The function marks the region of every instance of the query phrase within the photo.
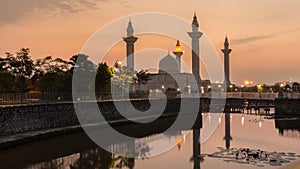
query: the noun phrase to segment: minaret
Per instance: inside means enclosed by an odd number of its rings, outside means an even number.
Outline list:
[[[127,31],[127,37],[123,37],[123,39],[126,43],[126,47],[127,61],[127,66],[133,70],[134,70],[134,44],[137,40],[138,38],[133,36],[133,34],[134,30],[132,26],[131,19],[130,19],[128,24]]]
[[[203,33],[198,31],[199,25],[197,19],[196,13],[195,13],[193,18],[192,27],[192,32],[188,32],[188,35],[191,37],[192,41],[192,72],[195,77],[196,80],[198,84],[201,82],[200,73],[200,65],[199,60],[200,62],[199,51],[199,40]]]
[[[173,53],[175,55],[178,62],[178,68],[180,74],[181,72],[181,56],[183,55],[183,51],[181,51],[181,48],[179,40],[177,40],[177,42],[175,50]]]
[[[224,44],[224,49],[222,49],[222,51],[224,54],[224,69],[225,77],[224,84],[228,86],[229,85],[231,84],[230,80],[230,76],[229,61],[229,55],[232,50],[232,49],[229,48],[229,45],[227,36],[226,36]]]

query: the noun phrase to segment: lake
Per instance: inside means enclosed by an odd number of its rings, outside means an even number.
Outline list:
[[[153,134],[136,139],[133,144],[139,153],[138,158],[133,158],[125,157],[110,153],[94,144],[84,133],[76,133],[31,143],[17,147],[2,151],[0,154],[0,167],[4,168],[45,169],[43,168],[56,169],[94,168],[105,169],[111,168],[158,169],[168,168],[189,169],[215,169],[219,168],[228,169],[237,168],[241,169],[264,168],[287,168],[294,165],[294,167],[299,168],[296,164],[300,161],[300,120],[296,118],[276,119],[271,119],[265,116],[241,114],[224,114],[218,120],[217,128],[208,140],[203,143],[199,144],[199,136],[201,137],[203,129],[184,130],[161,134],[159,133]],[[115,142],[107,146],[114,152],[118,152],[125,151],[126,147],[125,143],[119,143]],[[212,114],[203,113],[203,122],[210,123]],[[167,150],[165,152],[160,149]]]

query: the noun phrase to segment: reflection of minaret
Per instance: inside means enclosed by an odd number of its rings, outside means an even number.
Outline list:
[[[229,45],[227,36],[226,36],[224,44],[224,49],[222,49],[222,51],[224,54],[224,69],[225,77],[224,84],[229,85],[231,84],[230,79],[229,61],[229,55],[232,50],[232,49],[229,48]]]
[[[230,140],[232,139],[230,135],[230,114],[229,112],[225,112],[225,133],[226,147],[228,150],[230,147]]]
[[[199,51],[199,40],[203,33],[198,31],[199,25],[197,19],[196,12],[193,18],[192,28],[192,32],[188,32],[188,35],[191,37],[192,41],[192,72],[198,84],[199,83],[201,82],[200,73],[200,67],[199,60],[200,62]]]
[[[178,62],[178,68],[180,74],[181,72],[181,56],[183,55],[183,51],[181,51],[181,48],[179,40],[177,40],[176,48],[174,52],[172,53],[175,55]]]
[[[134,70],[134,44],[137,40],[138,38],[133,36],[133,34],[134,30],[132,26],[131,19],[130,19],[128,24],[127,31],[127,37],[123,37],[123,39],[126,43],[127,60],[127,66],[133,70]]]
[[[202,156],[201,157],[201,152],[200,135],[200,128],[202,128],[202,112],[199,112],[195,123],[193,127],[193,154],[192,158],[194,162],[194,169],[200,169],[200,162],[204,160]]]
[[[133,169],[135,165],[135,158],[129,158],[128,161],[128,167],[129,169]]]

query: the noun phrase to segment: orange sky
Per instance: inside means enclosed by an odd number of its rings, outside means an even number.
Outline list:
[[[228,35],[230,43],[230,47],[234,50],[231,54],[231,82],[241,84],[244,80],[249,79],[253,81],[257,84],[262,83],[273,83],[279,81],[291,80],[300,81],[300,77],[298,71],[300,63],[300,52],[298,49],[298,43],[300,40],[300,15],[299,11],[300,1],[296,0],[277,1],[271,0],[254,0],[250,1],[246,0],[229,0],[225,1],[221,0],[214,0],[210,1],[200,0],[183,1],[171,0],[160,1],[156,0],[149,1],[129,0],[95,1],[97,0],[75,0],[70,3],[69,1],[53,0],[28,0],[24,1],[12,0],[4,0],[0,2],[0,52],[2,56],[6,51],[14,52],[23,47],[27,47],[31,49],[33,58],[39,58],[51,55],[54,57],[62,57],[66,59],[79,52],[90,36],[100,28],[114,20],[124,16],[141,12],[162,12],[171,14],[185,19],[191,22],[194,11],[197,12],[200,28],[210,40],[222,59],[222,54],[219,49],[223,47],[224,36]],[[136,50],[145,48],[152,43],[167,51],[168,49],[172,50],[176,42],[169,40],[163,41],[151,40],[144,37],[144,40],[139,39]],[[119,47],[120,50],[115,53],[117,55],[125,55],[124,48]],[[123,28],[117,28],[111,31],[123,31],[125,36],[126,24]],[[190,56],[184,56],[187,63]],[[133,17],[133,27],[135,25]]]

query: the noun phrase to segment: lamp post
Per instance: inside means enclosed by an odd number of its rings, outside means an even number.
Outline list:
[[[163,92],[165,92],[165,86],[163,84],[161,87]]]

